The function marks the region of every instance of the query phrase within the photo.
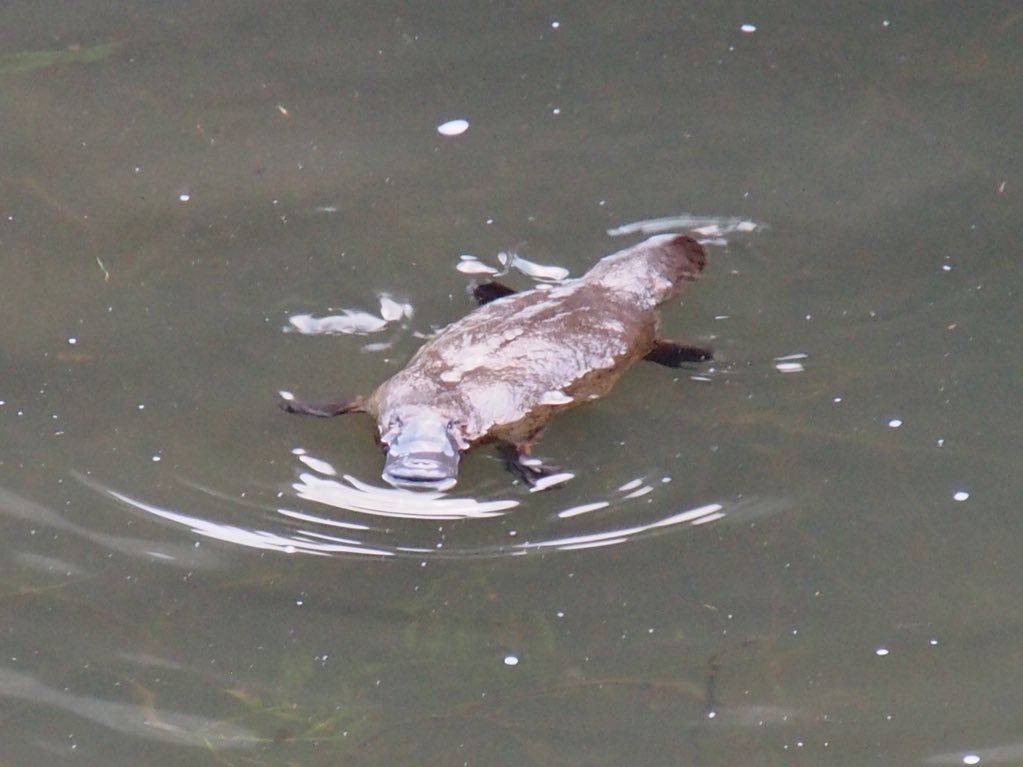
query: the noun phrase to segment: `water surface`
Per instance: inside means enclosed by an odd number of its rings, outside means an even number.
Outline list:
[[[544,3],[347,6],[220,2],[131,8],[109,3],[46,4],[11,10],[0,36],[4,150],[0,180],[0,510],[4,524],[0,753],[8,764],[256,764],[718,765],[1015,764],[1023,750],[1015,715],[1020,694],[1019,474],[1021,93],[1023,18],[1014,4],[934,5],[655,3],[555,7]],[[274,406],[280,389],[311,399],[366,392],[403,364],[427,335],[470,309],[460,255],[496,265],[499,251],[579,274],[598,258],[643,236],[609,233],[636,222],[681,214],[764,223],[711,242],[704,279],[664,311],[664,334],[716,346],[715,363],[688,371],[639,366],[603,401],[560,417],[537,449],[576,475],[560,489],[530,494],[484,449],[467,458],[456,491],[412,503],[378,489],[382,459],[368,419],[291,419]],[[379,311],[381,294],[412,310],[372,335],[303,335],[288,318]],[[469,129],[446,137],[436,127],[461,118]]]

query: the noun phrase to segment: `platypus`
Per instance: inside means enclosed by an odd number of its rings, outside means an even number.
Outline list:
[[[660,235],[601,259],[583,277],[518,293],[494,281],[475,286],[473,293],[481,306],[425,343],[403,369],[384,382],[370,396],[325,403],[305,403],[290,399],[280,402],[285,411],[327,417],[353,412],[366,412],[377,420],[379,440],[387,453],[382,478],[396,487],[447,489],[455,485],[461,455],[479,443],[497,441],[502,445],[510,467],[532,486],[559,470],[531,457],[531,447],[553,414],[604,396],[630,366],[643,359],[674,367],[712,358],[711,350],[657,338],[657,306],[675,296],[701,273],[707,259],[703,246],[687,235]]]

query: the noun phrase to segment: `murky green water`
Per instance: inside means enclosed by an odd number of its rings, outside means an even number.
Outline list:
[[[1020,344],[1023,16],[1014,4],[786,4],[478,5],[182,3],[133,8],[90,2],[33,6],[9,15],[0,36],[0,164],[0,517],[6,554],[0,561],[0,755],[7,764],[228,764],[709,765],[1016,764],[1023,753],[1016,713],[1023,686],[1020,664]],[[274,407],[279,389],[313,398],[365,392],[403,364],[428,333],[469,310],[459,255],[494,263],[502,249],[580,273],[599,257],[639,239],[607,232],[630,222],[685,213],[766,223],[711,245],[704,279],[664,312],[664,334],[716,346],[715,365],[690,372],[640,366],[606,399],[555,421],[538,450],[577,475],[565,487],[537,495],[514,483],[490,450],[472,454],[446,507],[358,489],[378,484],[382,460],[367,419],[293,419]],[[413,316],[370,336],[285,333],[292,315],[378,309],[381,292],[413,306]],[[461,117],[467,132],[445,138],[436,126]]]

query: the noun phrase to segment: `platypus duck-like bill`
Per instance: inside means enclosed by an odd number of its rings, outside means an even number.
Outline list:
[[[280,404],[286,411],[327,417],[352,412],[365,412],[376,418],[379,440],[386,451],[383,479],[395,487],[447,490],[456,484],[461,455],[479,443],[500,442],[509,468],[531,486],[556,484],[560,470],[532,456],[532,446],[554,414],[605,395],[629,367],[643,359],[671,367],[713,359],[711,349],[657,338],[657,306],[673,297],[700,274],[707,260],[703,246],[686,235],[659,235],[604,258],[580,278],[519,293],[495,281],[471,289],[480,307],[427,341],[406,365],[368,396],[327,403],[303,403],[288,398]]]
[[[461,451],[455,436],[451,433],[448,422],[424,413],[393,423],[387,433],[380,435],[381,442],[388,447],[382,477],[395,487],[447,490],[456,484]]]

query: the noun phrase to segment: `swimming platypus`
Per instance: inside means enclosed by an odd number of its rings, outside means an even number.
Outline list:
[[[658,339],[656,306],[675,296],[704,269],[705,249],[690,236],[660,235],[603,258],[583,276],[553,287],[545,285],[519,294],[494,281],[473,289],[480,308],[444,329],[420,348],[406,367],[379,386],[370,396],[329,403],[303,403],[287,398],[280,406],[289,412],[329,417],[351,412],[366,412],[376,419],[386,458],[382,477],[393,486],[446,489],[455,485],[461,454],[479,443],[498,440],[504,447],[511,467],[531,485],[558,470],[530,457],[532,445],[553,414],[604,396],[631,365],[644,358],[671,367],[712,358],[711,350]]]

